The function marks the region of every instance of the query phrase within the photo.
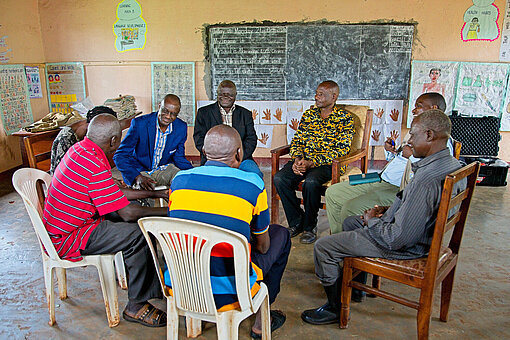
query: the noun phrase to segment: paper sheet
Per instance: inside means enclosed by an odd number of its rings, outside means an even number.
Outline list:
[[[22,65],[0,65],[0,111],[4,129],[9,136],[23,127],[33,123],[33,118],[29,99],[28,86],[24,66]]]
[[[146,30],[147,28],[146,23],[142,16],[142,10],[140,4],[135,0],[125,0],[120,2],[116,9],[117,20],[113,26],[113,31],[116,37],[115,42],[115,47],[117,51],[122,53],[127,51],[143,49],[146,42]]]
[[[30,98],[42,98],[42,94],[41,83],[39,72],[39,67],[30,67],[26,66],[25,69],[27,79],[29,94]]]
[[[255,125],[255,129],[257,136],[257,147],[260,148],[272,148],[272,143],[273,131],[274,127],[270,125]]]
[[[69,113],[74,110],[70,106],[85,99],[85,81],[84,77],[83,64],[79,62],[74,63],[50,63],[46,64],[46,79],[48,92],[50,111],[55,112]]]

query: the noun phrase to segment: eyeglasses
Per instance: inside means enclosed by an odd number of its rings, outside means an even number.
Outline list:
[[[178,112],[171,112],[167,109],[164,107],[162,107],[160,111],[162,113],[160,114],[169,115],[176,117],[178,116]]]
[[[228,93],[218,93],[217,96],[220,97],[230,98],[232,99],[236,97],[236,93],[232,94]]]

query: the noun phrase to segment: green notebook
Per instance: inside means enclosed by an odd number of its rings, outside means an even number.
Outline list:
[[[349,184],[352,185],[362,184],[367,183],[380,182],[381,180],[379,173],[375,172],[371,172],[373,173],[360,174],[352,175],[349,176]]]

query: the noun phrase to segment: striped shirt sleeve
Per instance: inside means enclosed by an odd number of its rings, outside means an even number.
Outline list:
[[[90,197],[99,214],[103,216],[107,214],[123,208],[130,203],[114,182],[111,173],[108,169],[105,168],[91,176],[88,188]]]

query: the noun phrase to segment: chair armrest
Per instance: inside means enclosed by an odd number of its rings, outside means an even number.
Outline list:
[[[277,156],[279,157],[283,155],[288,154],[290,151],[290,145],[285,145],[271,150],[272,158],[273,156]]]
[[[341,167],[349,164],[355,161],[367,156],[367,150],[360,149],[360,150],[355,151],[343,156],[337,158],[333,160],[332,167],[332,184],[337,183],[338,183],[339,179],[339,172]]]

